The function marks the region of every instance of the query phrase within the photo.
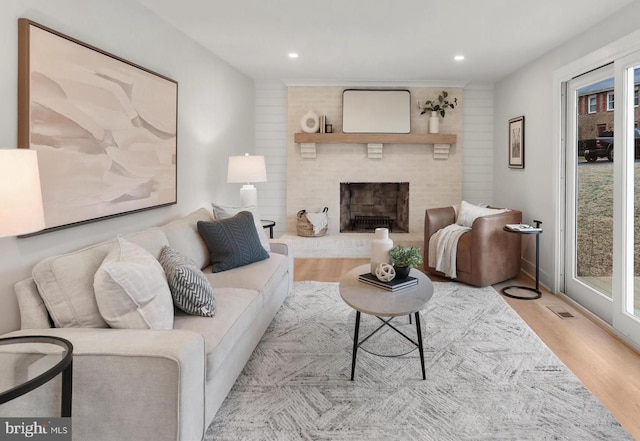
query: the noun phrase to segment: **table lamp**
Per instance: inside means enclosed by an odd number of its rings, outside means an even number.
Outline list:
[[[42,200],[37,155],[36,151],[25,149],[0,149],[0,237],[16,236],[36,232],[45,228],[45,223]]]
[[[228,172],[227,183],[245,183],[240,190],[241,203],[243,207],[253,206],[257,206],[257,190],[251,183],[267,181],[265,161],[264,156],[252,156],[246,154],[243,156],[230,156],[228,163]]]

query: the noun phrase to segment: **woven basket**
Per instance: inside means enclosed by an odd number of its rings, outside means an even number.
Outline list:
[[[313,225],[307,218],[306,214],[306,210],[300,210],[297,214],[297,222],[296,227],[298,236],[305,237],[320,237],[325,235],[329,226],[325,226],[316,234],[314,233],[314,229]],[[328,208],[324,206],[323,213],[328,213]]]

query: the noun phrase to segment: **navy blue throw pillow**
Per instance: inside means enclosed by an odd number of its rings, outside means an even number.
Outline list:
[[[230,218],[211,221],[197,221],[197,228],[209,251],[212,265],[212,272],[220,272],[259,261],[269,258],[269,255],[261,244],[251,212],[242,211]]]

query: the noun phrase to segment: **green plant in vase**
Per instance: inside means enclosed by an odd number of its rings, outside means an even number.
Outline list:
[[[446,113],[446,109],[454,109],[458,102],[457,97],[452,101],[448,101],[448,92],[443,90],[441,94],[434,100],[427,100],[424,104],[418,103],[418,108],[421,110],[420,115],[430,112],[435,112],[444,118]]]
[[[420,248],[415,246],[404,247],[397,245],[389,251],[389,255],[394,266],[397,278],[406,278],[409,274],[411,267],[417,267],[423,263],[423,257]]]

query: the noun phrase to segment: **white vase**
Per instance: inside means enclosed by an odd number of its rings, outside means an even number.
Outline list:
[[[439,133],[439,117],[437,112],[433,111],[431,112],[431,116],[429,119],[429,133],[430,133],[434,134]]]
[[[389,237],[389,230],[386,228],[376,228],[374,238],[371,244],[371,273],[375,276],[375,270],[380,263],[390,263],[389,251],[393,246],[393,241]]]

